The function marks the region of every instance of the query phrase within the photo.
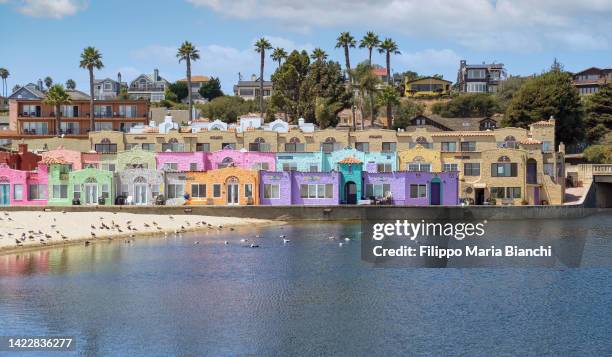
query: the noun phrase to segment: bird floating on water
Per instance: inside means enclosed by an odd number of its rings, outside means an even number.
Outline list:
[[[285,244],[290,242],[292,240],[288,239],[283,239],[283,243]]]

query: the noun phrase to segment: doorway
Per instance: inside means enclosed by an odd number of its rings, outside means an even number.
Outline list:
[[[350,181],[345,184],[345,196],[346,204],[356,204],[357,202],[357,187],[355,183],[351,181]]]
[[[134,184],[134,204],[137,205],[146,205],[147,203],[147,184],[143,183],[138,183]]]
[[[230,205],[239,205],[239,183],[237,182],[228,182],[227,185],[227,204]]]
[[[532,159],[528,159],[527,162],[527,183],[530,184],[537,184],[537,164],[536,160]]]
[[[88,205],[94,205],[98,204],[98,200],[97,183],[86,183],[85,185],[84,183],[85,199],[85,204]]]
[[[475,191],[475,205],[483,205],[484,203],[485,194],[484,192],[484,188],[476,188]]]
[[[9,205],[10,203],[10,184],[0,184],[0,205]]]
[[[430,185],[430,191],[431,189],[430,198],[430,204],[433,205],[440,205],[441,203],[441,183],[438,181],[432,181]]]

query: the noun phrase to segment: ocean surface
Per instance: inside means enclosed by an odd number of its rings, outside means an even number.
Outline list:
[[[118,241],[54,248],[40,251],[0,256],[0,335],[70,335],[76,337],[78,355],[134,356],[199,355],[222,356],[325,356],[428,355],[503,356],[612,356],[612,214],[606,213],[579,219],[489,222],[488,238],[546,239],[570,241],[562,247],[582,250],[580,268],[561,265],[549,268],[377,268],[361,260],[360,223],[313,223],[172,236],[166,238],[138,239],[132,243]],[[259,248],[250,248],[239,240],[256,238]],[[338,243],[342,237],[354,238],[342,246]],[[292,240],[284,245],[281,234]]]

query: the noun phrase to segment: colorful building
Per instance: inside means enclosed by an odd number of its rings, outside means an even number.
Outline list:
[[[276,155],[272,152],[257,152],[240,150],[236,150],[229,148],[225,148],[225,149],[209,153],[207,154],[208,161],[206,166],[206,170],[210,170],[232,166],[236,166],[244,169],[261,170],[265,170],[276,171]]]
[[[185,172],[186,180],[185,189],[189,194],[189,198],[185,204],[192,205],[259,205],[259,172],[255,170],[234,166],[229,166],[223,168],[215,169],[203,172]]]
[[[426,77],[410,81],[406,81],[405,86],[405,97],[433,97],[445,95],[450,93],[451,87],[452,82],[435,77]]]
[[[13,206],[30,205],[46,205],[48,196],[48,176],[47,167],[40,163],[36,171],[29,171],[17,170],[10,168],[6,163],[0,163],[0,204],[5,206],[9,205]]]
[[[160,152],[155,155],[155,159],[157,164],[157,168],[178,171],[202,171],[206,170],[207,157],[208,153],[204,152]]]
[[[185,196],[187,195],[186,186],[187,173],[178,171],[171,171],[162,169],[165,181],[164,189],[165,195],[166,205],[182,205],[186,202]]]
[[[403,172],[381,173],[369,173],[365,172],[363,175],[364,198],[369,199],[380,199],[389,198],[389,204],[396,205],[413,205],[417,206],[438,205],[458,205],[458,172],[442,172],[438,173],[430,172]]]
[[[115,174],[117,196],[122,198],[126,204],[143,205],[150,205],[155,204],[157,196],[164,192],[164,172],[155,170],[154,168],[132,168],[125,169]]]
[[[395,152],[375,152],[363,151],[352,148],[347,148],[322,154],[322,171],[338,170],[338,162],[348,157],[353,157],[362,162],[365,170],[369,172],[389,172],[397,170],[397,158]]]
[[[276,172],[260,171],[260,204],[265,205],[337,205],[340,201],[339,191],[340,177],[340,172],[308,172],[288,171]]]
[[[0,152],[0,163],[6,164],[7,166],[16,170],[22,170],[27,171],[36,170],[41,159],[41,156],[34,153],[28,151],[28,144],[19,144],[17,152]]]

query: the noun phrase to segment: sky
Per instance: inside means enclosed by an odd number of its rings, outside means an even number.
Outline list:
[[[185,39],[196,45],[202,58],[193,65],[192,74],[220,77],[224,92],[231,93],[240,71],[245,79],[259,71],[259,58],[253,49],[253,43],[264,36],[276,47],[310,51],[317,47],[324,49],[332,59],[344,64],[343,51],[334,47],[339,32],[348,31],[359,40],[367,31],[374,31],[381,39],[389,37],[397,42],[402,54],[392,56],[392,72],[412,70],[424,75],[440,74],[454,83],[460,59],[466,59],[469,63],[502,62],[510,75],[526,75],[543,72],[557,58],[568,71],[578,71],[593,66],[612,68],[612,0],[350,0],[99,0],[0,0],[0,66],[9,69],[8,88],[49,76],[59,83],[74,79],[78,89],[88,91],[87,72],[78,67],[80,53],[85,46],[97,47],[103,55],[104,68],[96,73],[96,78],[115,77],[121,71],[123,80],[129,82],[141,73],[151,73],[158,67],[161,76],[172,82],[185,77],[185,65],[176,60],[176,50]],[[351,48],[351,64],[367,59],[367,49]],[[277,66],[267,57],[265,77],[269,78]],[[375,52],[373,62],[384,65],[384,56]]]

